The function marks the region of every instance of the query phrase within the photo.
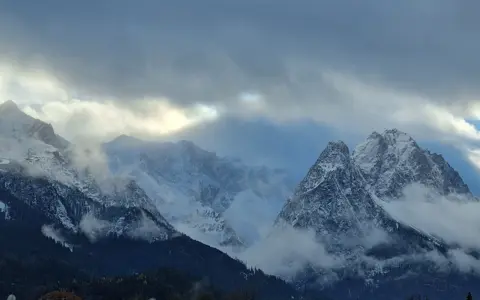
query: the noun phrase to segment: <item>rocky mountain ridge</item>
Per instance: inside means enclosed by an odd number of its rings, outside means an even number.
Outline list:
[[[430,190],[436,195],[448,195],[453,193],[462,196],[465,201],[477,201],[459,175],[441,156],[420,148],[413,138],[398,130],[387,130],[381,134],[374,132],[351,153],[346,144],[340,141],[330,142],[295,190],[294,195],[288,199],[277,219],[275,229],[290,226],[298,230],[314,230],[317,242],[324,245],[329,255],[342,259],[342,263],[331,271],[309,265],[297,278],[297,282],[316,282],[326,276],[324,272],[332,272],[336,282],[333,288],[327,284],[324,288],[336,292],[346,281],[351,282],[350,291],[353,295],[363,294],[366,298],[379,294],[381,289],[399,282],[422,282],[441,277],[433,257],[443,259],[446,265],[451,271],[452,280],[457,283],[464,275],[456,273],[456,269],[448,259],[449,253],[453,248],[440,238],[430,233],[419,230],[406,223],[391,216],[384,208],[384,203],[391,201],[402,201],[405,188],[413,184],[420,185]]]

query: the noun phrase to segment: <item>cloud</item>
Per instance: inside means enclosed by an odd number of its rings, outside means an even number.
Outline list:
[[[402,222],[440,239],[450,244],[458,245],[466,249],[480,249],[480,243],[477,238],[480,231],[480,222],[478,218],[480,211],[480,202],[476,201],[469,201],[464,196],[456,195],[442,196],[420,185],[411,185],[406,188],[404,198],[400,200],[385,202],[383,206],[393,217]]]
[[[126,224],[124,218],[122,217],[114,221],[101,220],[92,213],[88,213],[82,217],[79,226],[80,231],[88,238],[91,243],[94,243],[100,239],[112,235],[117,235],[124,234],[130,238],[144,240],[148,242],[152,242],[158,240],[163,240],[169,237],[166,229],[159,226],[153,220],[149,218],[142,212],[140,218],[131,224]]]
[[[338,268],[342,265],[344,258],[328,253],[323,245],[316,240],[314,232],[309,230],[301,230],[295,229],[289,226],[283,226],[273,230],[268,237],[253,245],[240,255],[240,259],[245,260],[249,265],[257,267],[268,273],[283,277],[283,278],[292,279],[307,267],[317,268],[323,270],[329,270]]]
[[[465,273],[469,273],[473,272],[477,274],[480,274],[480,260],[477,259],[461,250],[457,249],[448,252],[449,257],[456,267],[458,271]]]
[[[168,238],[168,232],[164,228],[160,228],[156,223],[145,215],[143,212],[142,215],[135,226],[130,230],[127,233],[128,236],[134,239],[138,239],[145,240],[151,242],[159,239],[163,240]]]
[[[123,133],[149,138],[163,138],[211,122],[210,131],[225,131],[224,135],[216,137],[210,147],[234,149],[223,139],[243,134],[222,129],[226,120],[239,119],[247,123],[265,119],[286,131],[299,123],[313,122],[341,132],[343,137],[352,132],[363,135],[395,126],[413,134],[417,139],[438,140],[455,145],[469,158],[479,147],[479,132],[466,120],[478,120],[480,115],[478,79],[480,74],[475,64],[480,43],[476,37],[478,3],[468,0],[460,4],[455,0],[386,2],[378,0],[363,1],[361,5],[352,0],[297,1],[294,6],[290,1],[228,1],[210,0],[200,3],[192,0],[137,3],[105,0],[97,1],[94,6],[81,2],[49,5],[8,0],[0,3],[0,99],[12,98],[23,103],[28,113],[52,123],[60,134],[68,138],[85,135],[104,140]]]
[[[2,65],[13,65],[24,74],[41,69],[63,87],[32,81],[47,88],[41,93],[46,99],[57,93],[63,98],[85,99],[81,95],[108,106],[100,113],[116,131],[128,130],[110,118],[108,112],[113,102],[122,104],[131,111],[148,98],[172,109],[187,110],[202,105],[218,112],[248,117],[259,115],[281,122],[304,119],[351,128],[352,124],[364,131],[398,124],[431,131],[478,139],[478,134],[461,121],[466,116],[479,116],[477,83],[480,73],[472,64],[476,59],[480,44],[475,37],[478,20],[472,13],[479,5],[471,0],[461,5],[452,0],[387,2],[372,0],[359,4],[351,0],[298,1],[293,5],[288,1],[225,1],[211,0],[200,3],[193,1],[135,4],[128,1],[98,1],[93,7],[83,2],[56,4],[53,9],[43,4],[25,4],[21,1],[2,1],[2,21],[0,47]],[[111,112],[127,123],[150,129],[150,123],[138,116],[133,123],[128,112],[122,110]],[[386,87],[387,92],[378,92]]]
[[[101,147],[101,144],[92,142],[92,140],[83,138],[84,139],[77,139],[75,144],[71,145],[68,149],[68,156],[71,161],[74,170],[78,170],[81,178],[85,180],[84,176],[92,176],[98,184],[102,184],[102,182],[107,181],[112,178],[112,174],[110,172],[108,164],[108,160],[105,153]]]
[[[34,117],[53,124],[62,136],[77,138],[82,137],[94,138],[101,141],[113,138],[121,134],[134,135],[139,137],[150,138],[170,134],[201,122],[214,120],[217,115],[215,109],[200,105],[190,109],[177,108],[170,104],[167,100],[157,99],[137,101],[135,109],[128,109],[112,102],[99,102],[74,99],[64,102],[49,102],[36,109],[26,105],[25,111]],[[86,130],[90,129],[97,128],[97,130]]]
[[[2,67],[0,63],[0,100],[14,99],[27,114],[52,124],[59,134],[69,139],[86,138],[100,140],[112,139],[122,133],[146,138],[150,138],[168,134],[203,122],[215,120],[218,114],[215,108],[207,105],[199,104],[187,108],[176,105],[164,97],[150,98],[142,97],[136,100],[133,106],[116,101],[112,98],[80,99],[73,91],[74,87],[69,87],[63,84],[53,76],[42,70],[24,70],[9,66]]]
[[[79,229],[92,243],[105,236],[108,232],[113,226],[111,223],[97,218],[91,213],[90,213],[83,216],[79,224]]]
[[[467,1],[461,5],[452,0],[385,2],[370,0],[360,4],[350,0],[335,1],[325,0],[314,2],[300,1],[293,5],[287,0],[257,2],[252,0],[223,2],[215,0],[199,3],[192,1],[135,4],[128,1],[99,1],[94,7],[85,3],[57,4],[54,9],[43,4],[24,5],[23,1],[6,0],[2,4],[3,20],[10,25],[3,35],[8,43],[2,47],[4,52],[30,62],[37,57],[68,81],[76,82],[85,87],[110,94],[115,89],[119,95],[132,95],[138,93],[166,93],[187,96],[198,82],[212,85],[216,79],[228,84],[213,93],[219,95],[230,94],[243,86],[253,86],[256,78],[263,87],[275,86],[278,81],[289,82],[288,61],[315,62],[325,68],[345,69],[350,72],[382,75],[382,80],[407,88],[414,88],[438,94],[466,87],[473,88],[479,72],[470,63],[475,56],[479,43],[474,39],[477,19],[473,12],[479,6],[474,1]],[[190,83],[184,91],[180,91],[181,83],[161,82],[165,75],[186,77],[182,83]]]
[[[293,188],[286,183],[285,177],[281,174],[280,176],[270,175],[269,182],[256,182],[255,191],[249,190],[243,191],[236,195],[227,210],[222,213],[222,216],[226,221],[248,246],[254,243],[254,242],[267,236],[276,218],[281,210],[285,200],[290,195]],[[261,193],[269,198],[263,198],[255,193]]]
[[[60,244],[65,247],[73,251],[73,246],[69,244],[65,238],[62,235],[60,231],[56,229],[51,225],[44,225],[41,227],[41,231],[44,236],[49,238]]]

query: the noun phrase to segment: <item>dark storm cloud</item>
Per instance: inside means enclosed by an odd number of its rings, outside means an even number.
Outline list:
[[[71,86],[87,93],[118,97],[122,99],[164,95],[180,103],[207,102],[220,102],[235,98],[241,91],[252,90],[262,92],[271,101],[319,101],[317,93],[309,87],[314,86],[321,90],[322,82],[318,70],[335,70],[352,74],[448,102],[454,95],[471,96],[478,92],[477,82],[480,78],[480,60],[476,58],[479,52],[480,4],[472,0],[408,0],[404,1],[370,0],[363,1],[343,0],[295,1],[272,0],[140,1],[111,0],[91,1],[46,1],[2,0],[0,4],[0,48],[4,59],[16,59],[20,64],[29,65],[32,61],[51,72]],[[323,96],[332,100],[328,92]]]

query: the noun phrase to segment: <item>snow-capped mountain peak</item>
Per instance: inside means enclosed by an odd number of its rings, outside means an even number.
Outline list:
[[[459,175],[444,159],[441,155],[431,153],[427,150],[422,149],[412,137],[407,134],[396,129],[390,129],[381,134],[374,132],[362,143],[357,146],[354,151],[352,157],[356,166],[360,169],[364,177],[373,188],[378,196],[398,197],[405,186],[414,183],[419,183],[439,190],[442,194],[455,193],[469,194],[470,192]]]
[[[70,143],[55,133],[52,125],[32,117],[21,111],[15,102],[11,100],[8,100],[0,105],[0,138],[13,138],[19,141],[31,139],[37,140],[54,147],[58,149],[65,149]]]
[[[338,141],[334,142],[329,142],[326,147],[321,153],[315,163],[310,169],[305,177],[298,186],[295,193],[296,195],[308,193],[311,190],[316,188],[325,180],[330,177],[330,173],[338,171],[339,172],[343,172],[345,171],[349,173],[352,163],[348,146],[343,141]]]
[[[350,153],[348,146],[342,141],[336,141],[334,142],[329,142],[326,147],[324,151],[320,154],[318,161],[320,161],[324,163],[341,164],[345,163],[345,162],[349,159]]]
[[[375,227],[385,231],[398,230],[396,223],[382,208],[382,200],[391,201],[403,195],[404,188],[412,184],[424,185],[440,194],[446,194],[450,192],[469,194],[469,190],[455,170],[449,166],[442,156],[422,149],[411,136],[396,129],[390,129],[381,134],[374,132],[350,154],[346,145],[342,142],[330,142],[298,186],[293,197],[288,200],[277,219],[277,225],[285,222],[297,228],[313,228],[322,239],[326,238],[335,241],[339,236],[360,237],[368,235],[368,231]]]
[[[1,127],[0,131],[1,135],[10,134],[14,135],[19,133],[23,134],[27,133],[30,128],[35,124],[37,120],[31,117],[20,110],[16,104],[16,103],[11,100],[8,100],[0,105],[0,117]]]

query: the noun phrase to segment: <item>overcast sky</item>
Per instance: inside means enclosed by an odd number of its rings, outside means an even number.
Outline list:
[[[411,134],[422,143],[448,155],[472,185],[476,183],[475,163],[480,162],[479,146],[480,134],[472,123],[480,118],[480,58],[480,17],[480,2],[471,0],[309,0],[215,0],[135,1],[119,0],[53,1],[1,0],[0,5],[0,101],[13,99],[29,113],[53,124],[59,133],[70,139],[85,135],[104,141],[122,133],[150,139],[189,138],[210,149],[252,161],[287,167],[300,174],[313,162],[328,139],[342,139],[351,145],[364,138],[370,131],[396,127]]]

